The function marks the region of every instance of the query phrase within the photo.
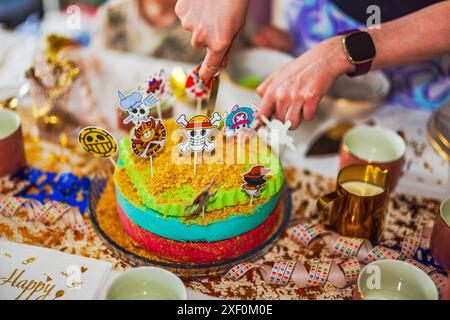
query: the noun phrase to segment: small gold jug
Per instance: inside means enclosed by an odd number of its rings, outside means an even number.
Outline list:
[[[343,236],[364,238],[375,242],[379,242],[383,228],[384,218],[389,196],[387,180],[387,171],[371,165],[354,165],[342,169],[338,174],[336,190],[318,199],[317,204],[318,209],[324,212],[323,219],[323,223]],[[325,210],[331,204],[330,210],[326,214]]]

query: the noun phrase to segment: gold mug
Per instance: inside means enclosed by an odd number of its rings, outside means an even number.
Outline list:
[[[336,190],[318,199],[317,206],[320,211],[324,211],[331,204],[330,210],[323,217],[323,223],[343,236],[364,238],[373,241],[378,242],[381,236],[385,214],[386,207],[388,202],[389,194],[387,176],[388,171],[369,165],[354,165],[342,169],[338,174]]]

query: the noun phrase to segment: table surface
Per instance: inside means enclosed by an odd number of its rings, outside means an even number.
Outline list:
[[[411,144],[424,146],[424,152],[419,155],[415,154],[413,146],[409,145],[407,156],[407,160],[410,164],[398,187],[398,192],[418,195],[436,199],[442,199],[450,194],[450,183],[449,164],[440,157],[427,142],[426,131],[426,123],[430,115],[429,112],[404,108],[398,105],[382,105],[371,118],[375,123],[397,130],[403,130]],[[175,66],[181,66],[189,71],[194,66],[185,64],[135,55],[101,50],[89,50],[87,54],[95,57],[101,65],[96,75],[105,80],[93,85],[95,97],[108,119],[113,128],[116,122],[115,112],[109,112],[116,104],[117,89],[132,89],[138,83],[153,73],[162,69],[171,70]],[[4,94],[18,87],[24,80],[24,72],[31,64],[33,55],[39,46],[39,42],[35,39],[22,36],[15,33],[0,31],[0,100]],[[311,140],[336,121],[318,115],[315,120],[308,123],[304,122],[299,129],[291,133],[294,138],[295,151],[286,150],[281,154],[284,166],[293,166],[300,170],[307,169],[329,178],[336,177],[338,165],[338,156],[314,158],[305,158],[304,154]],[[227,87],[229,91],[219,90],[217,105],[218,110],[229,109],[225,101],[230,101],[230,96],[236,99],[236,103],[248,103],[239,88],[232,85]],[[175,114],[182,112],[193,112],[189,107],[181,103],[177,103],[175,107]],[[189,297],[200,299],[208,297],[190,289]],[[85,254],[85,252],[74,252],[78,254]],[[196,284],[199,289],[201,284]]]

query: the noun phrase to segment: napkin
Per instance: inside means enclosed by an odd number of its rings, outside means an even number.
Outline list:
[[[95,299],[105,282],[112,268],[112,263],[88,258],[64,253],[55,250],[5,241],[0,241],[0,300],[88,300]]]

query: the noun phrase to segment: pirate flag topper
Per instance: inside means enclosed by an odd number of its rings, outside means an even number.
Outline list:
[[[169,94],[168,81],[163,68],[159,71],[148,78],[150,79],[146,81],[144,85],[140,87],[141,92],[145,92],[147,94],[154,94],[158,97],[161,98],[164,94]]]
[[[128,117],[124,120],[124,124],[128,124],[129,122],[133,122],[136,126],[143,122],[149,121],[149,115],[150,109],[154,107],[157,103],[158,99],[155,95],[151,93],[144,98],[140,92],[135,91],[128,95],[126,95],[120,91],[118,91],[118,95],[120,100],[120,104],[119,105],[121,109],[128,112]]]
[[[133,136],[131,138],[131,146],[134,153],[138,156],[142,158],[150,158],[155,154],[160,151],[165,144],[166,136],[166,129],[162,121],[162,120],[149,117],[148,121],[143,122],[135,127]]]
[[[151,94],[155,95],[158,99],[156,105],[158,116],[158,118],[162,119],[161,104],[163,99],[169,99],[172,93],[170,89],[169,82],[165,74],[164,68],[159,71],[159,72],[155,73],[151,76],[149,78],[145,83],[139,86],[139,91],[143,94]]]
[[[180,128],[185,131],[187,140],[178,145],[178,150],[183,154],[189,151],[194,153],[194,175],[196,174],[197,156],[205,150],[205,151],[209,152],[213,151],[217,144],[209,139],[210,134],[211,136],[212,129],[220,127],[220,122],[222,118],[217,112],[214,112],[211,118],[204,115],[196,115],[187,120],[186,115],[182,114],[175,122],[183,127]]]
[[[182,125],[181,129],[185,130],[185,134],[187,138],[186,142],[179,143],[178,148],[181,153],[185,153],[189,151],[195,153],[204,151],[210,152],[216,147],[216,143],[210,140],[209,137],[211,135],[212,129],[216,128],[216,129],[220,126],[220,122],[222,118],[217,112],[214,112],[211,118],[204,115],[198,115],[191,117],[188,121],[185,114],[183,114],[176,120],[177,124]]]
[[[192,97],[193,99],[202,100],[206,98],[210,91],[212,82],[210,79],[207,83],[201,79],[199,72],[201,67],[201,63],[199,66],[190,73],[186,81],[185,89],[188,96]]]
[[[224,117],[226,117],[225,124],[223,129],[223,133],[227,136],[232,136],[239,135],[250,129],[254,129],[258,123],[255,119],[257,112],[254,108],[255,104],[250,104],[250,107],[241,107],[237,105],[234,105],[229,114],[225,114]]]
[[[91,126],[83,129],[79,132],[78,137],[78,141],[85,151],[98,158],[109,158],[111,162],[115,165],[115,163],[112,158],[117,151],[117,143],[114,137],[106,130],[99,127]]]
[[[266,168],[260,164],[254,166],[247,172],[243,174],[244,184],[241,185],[241,190],[247,193],[251,200],[249,205],[252,205],[253,197],[259,197],[262,191],[266,186],[267,180],[265,176],[270,173],[270,168]]]

